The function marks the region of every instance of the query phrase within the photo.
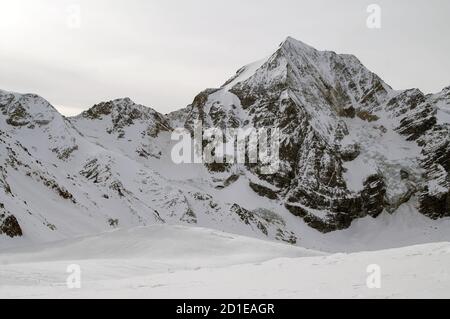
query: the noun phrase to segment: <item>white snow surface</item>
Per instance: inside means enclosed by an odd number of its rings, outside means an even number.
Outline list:
[[[438,124],[450,124],[450,104],[443,104],[442,102],[442,104],[438,106],[437,116],[438,122]]]
[[[435,94],[431,94],[431,99],[437,109],[437,113],[436,117],[438,122],[438,124],[450,124],[450,86],[445,88],[440,92]]]
[[[382,251],[347,254],[325,254],[292,246],[262,241],[205,229],[166,225],[137,228],[133,230],[109,232],[96,236],[74,239],[51,244],[0,252],[0,298],[231,298],[434,298],[450,298],[450,283],[448,269],[450,261],[450,243],[437,243]],[[74,264],[81,266],[81,289],[68,289],[66,281],[68,276],[67,267]],[[377,264],[381,270],[381,289],[369,289],[366,283],[368,277],[367,266]]]
[[[343,146],[357,143],[361,149],[361,154],[353,161],[344,163],[344,167],[348,170],[343,175],[350,190],[357,192],[363,190],[363,182],[371,175],[382,172],[388,189],[387,193],[392,197],[404,193],[407,189],[407,185],[399,177],[401,169],[403,168],[418,176],[421,173],[419,160],[421,157],[421,149],[416,143],[407,141],[399,133],[395,131],[395,125],[387,115],[382,115],[380,120],[369,123],[358,118],[345,120],[346,124],[349,129],[350,134],[346,136],[342,142]]]

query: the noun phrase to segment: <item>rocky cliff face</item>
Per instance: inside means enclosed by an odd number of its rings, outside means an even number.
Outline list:
[[[182,224],[194,224],[259,237],[268,237],[292,243],[296,242],[296,237],[283,218],[252,208],[244,208],[230,198],[223,199],[217,193],[221,182],[219,177],[212,177],[203,166],[180,168],[170,161],[171,142],[170,135],[172,128],[167,117],[149,108],[136,104],[129,99],[121,99],[98,104],[80,115],[70,119],[62,117],[46,100],[34,95],[24,95],[1,91],[0,99],[0,246],[9,242],[2,241],[5,237],[18,238],[32,242],[47,241],[104,231],[118,227],[124,228],[159,223]]]
[[[76,117],[65,118],[40,96],[0,91],[0,236],[21,237],[33,241],[46,241],[115,228],[157,223],[194,224],[257,237],[267,237],[291,243],[301,243],[302,235],[314,229],[325,232],[347,228],[355,219],[366,216],[376,217],[383,212],[395,213],[400,206],[406,203],[415,205],[422,214],[434,219],[450,216],[450,86],[437,94],[425,95],[418,90],[395,91],[373,73],[365,68],[356,57],[318,50],[288,37],[272,56],[242,68],[220,88],[208,89],[198,94],[187,108],[165,115],[125,98],[98,104]],[[173,128],[183,127],[192,130],[195,120],[202,120],[204,127],[233,128],[278,128],[281,133],[279,170],[274,174],[263,174],[261,164],[174,165],[170,157],[173,144],[170,137]]]
[[[284,204],[293,214],[302,218],[313,227],[325,232],[345,228],[356,218],[368,215],[375,217],[385,210],[393,212],[401,205],[417,195],[421,212],[433,218],[448,216],[448,122],[438,124],[437,113],[447,112],[448,98],[448,88],[439,94],[426,96],[418,90],[394,91],[376,75],[365,68],[355,56],[319,51],[289,37],[269,59],[244,67],[221,88],[204,91],[196,97],[186,120],[187,127],[196,119],[217,127],[278,127],[283,134],[280,153],[282,163],[280,171],[273,175],[260,174],[258,166],[246,166],[250,171],[279,189],[278,195]]]

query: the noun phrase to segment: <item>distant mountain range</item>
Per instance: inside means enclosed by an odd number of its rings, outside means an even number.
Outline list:
[[[43,98],[33,94],[22,94],[0,91],[0,242],[43,242],[96,233],[119,227],[124,228],[159,223],[196,225],[254,237],[275,239],[295,244],[309,231],[330,232],[347,228],[358,218],[396,212],[403,205],[409,205],[430,219],[450,217],[450,86],[438,93],[426,95],[417,89],[395,91],[375,74],[365,68],[355,56],[317,50],[295,39],[287,38],[269,58],[243,67],[221,87],[203,91],[184,109],[165,115],[126,98],[97,104],[76,117],[66,118]],[[216,163],[212,165],[190,164],[174,165],[170,156],[172,146],[171,133],[175,128],[182,127],[192,131],[195,120],[201,120],[205,126],[222,128],[275,127],[281,131],[280,170],[276,174],[264,175],[259,164],[237,165]]]

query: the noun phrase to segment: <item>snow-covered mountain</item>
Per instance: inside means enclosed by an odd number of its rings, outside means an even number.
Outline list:
[[[249,211],[232,200],[233,195],[221,196],[216,188],[221,181],[214,178],[203,165],[180,167],[170,162],[170,135],[171,127],[166,117],[126,99],[99,104],[77,117],[69,119],[63,117],[45,100],[35,95],[1,92],[1,188],[1,245],[6,246],[32,242],[50,241],[106,231],[111,229],[164,223],[201,225],[254,236],[275,238],[289,242],[295,242],[296,238],[281,217],[267,210]]]
[[[187,119],[187,124],[199,118],[213,126],[244,126],[269,127],[274,125],[283,131],[281,150],[282,170],[276,175],[259,175],[259,166],[246,168],[278,189],[275,193],[258,186],[257,190],[262,195],[279,198],[289,211],[305,220],[310,226],[325,232],[348,227],[354,219],[368,215],[375,217],[384,211],[395,212],[401,204],[417,198],[419,211],[432,218],[449,217],[449,137],[448,106],[450,102],[447,88],[439,94],[426,96],[418,90],[394,91],[376,75],[365,68],[355,56],[319,51],[289,37],[269,59],[244,67],[219,90],[206,90],[196,98]]]
[[[158,224],[191,224],[261,238],[269,238],[310,247],[324,239],[324,233],[348,228],[358,218],[374,218],[407,210],[434,219],[450,217],[450,86],[437,94],[425,95],[418,90],[395,91],[351,55],[317,50],[295,39],[287,38],[272,56],[242,68],[221,87],[202,91],[186,108],[167,115],[135,103],[128,98],[101,103],[73,118],[64,118],[44,99],[36,95],[0,92],[0,247],[32,242],[44,242],[101,232],[109,229]],[[262,174],[261,165],[199,164],[174,165],[170,156],[173,143],[170,137],[172,130],[179,127],[192,128],[195,120],[202,120],[205,126],[223,128],[278,127],[282,134],[279,172],[271,175]]]

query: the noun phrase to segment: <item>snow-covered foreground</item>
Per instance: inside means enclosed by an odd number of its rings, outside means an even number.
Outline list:
[[[233,235],[208,229],[159,225],[119,231],[61,242],[0,252],[0,297],[5,298],[227,298],[332,298],[340,297],[371,298],[450,297],[450,243],[438,243],[372,252],[364,252],[349,254],[327,254],[302,248]],[[68,289],[66,282],[68,276],[67,267],[75,263],[81,267],[81,289]],[[367,267],[373,264],[379,265],[381,272],[381,289],[371,289],[367,288]]]

